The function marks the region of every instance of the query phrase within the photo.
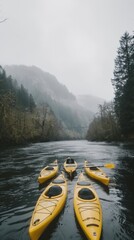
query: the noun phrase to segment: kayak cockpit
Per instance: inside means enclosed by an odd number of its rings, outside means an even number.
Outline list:
[[[60,196],[62,193],[62,188],[60,186],[56,185],[53,185],[55,186],[51,186],[45,193],[45,196],[49,198],[54,197]]]
[[[66,163],[69,164],[75,164],[75,163],[74,159],[73,159],[69,157],[66,159]]]
[[[49,170],[50,171],[54,170],[54,167],[49,166],[45,168],[45,170]]]
[[[78,193],[78,197],[84,200],[91,200],[95,199],[95,196],[93,192],[88,188],[82,188]]]
[[[95,171],[99,170],[99,168],[94,166],[88,167],[91,169],[89,170]]]

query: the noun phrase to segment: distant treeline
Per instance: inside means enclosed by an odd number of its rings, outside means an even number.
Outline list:
[[[41,107],[37,107],[33,98],[24,87],[22,84],[19,88],[16,80],[13,80],[11,76],[7,77],[5,72],[0,65],[0,144],[19,144],[34,141],[44,141],[57,140],[65,138],[64,132],[61,127],[55,116],[48,105],[44,104],[43,103]]]
[[[97,141],[115,141],[119,140],[128,141],[134,141],[134,35],[130,35],[129,33],[125,32],[121,38],[119,47],[117,51],[117,56],[115,60],[114,77],[112,80],[112,86],[113,84],[115,94],[114,101],[110,103],[104,103],[104,105],[100,105],[98,114],[93,120],[89,127],[87,134],[87,139]]]

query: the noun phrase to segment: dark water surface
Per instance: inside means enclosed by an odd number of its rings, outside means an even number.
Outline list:
[[[64,141],[62,142],[38,143],[26,147],[12,148],[3,150],[2,148],[0,151],[0,240],[29,240],[28,229],[32,213],[37,200],[44,189],[45,185],[41,187],[37,182],[37,178],[41,169],[49,163],[56,159],[58,159],[60,171],[63,169],[63,163],[66,157],[71,156],[77,161],[79,169],[77,169],[77,172],[72,181],[66,176],[68,180],[68,195],[65,207],[61,213],[48,228],[44,233],[40,240],[82,240],[86,240],[86,238],[82,232],[76,220],[73,208],[73,195],[75,183],[83,165],[85,159],[92,161],[95,165],[100,165],[111,162],[116,164],[116,169],[103,168],[111,179],[110,187],[103,187],[103,185],[93,181],[92,182],[100,198],[103,212],[103,228],[101,240],[134,240],[134,146],[120,144],[118,145],[102,143],[93,143],[85,141]]]

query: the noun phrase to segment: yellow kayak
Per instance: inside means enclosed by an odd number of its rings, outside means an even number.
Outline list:
[[[102,227],[102,210],[100,202],[97,194],[93,187],[90,183],[89,179],[82,173],[79,176],[79,177],[74,190],[74,208],[76,216],[77,219],[81,227],[87,238],[87,239],[92,240],[99,240],[101,235]]]
[[[65,160],[64,165],[64,167],[65,171],[70,175],[70,178],[76,170],[77,166],[77,162],[73,159],[69,157]]]
[[[64,207],[67,196],[67,182],[64,176],[64,174],[61,174],[51,182],[43,192],[39,198],[35,207],[31,220],[29,230],[30,239],[33,240],[38,240],[39,238],[47,227],[53,220],[61,211],[63,208]]]
[[[104,184],[107,185],[109,184],[110,179],[100,168],[93,166],[88,166],[91,165],[87,162],[89,161],[85,161],[84,166],[86,174],[90,177],[94,179],[99,181]]]
[[[54,177],[58,172],[58,162],[56,159],[55,161],[44,168],[42,169],[38,178],[38,182],[41,183],[43,183],[48,180]]]

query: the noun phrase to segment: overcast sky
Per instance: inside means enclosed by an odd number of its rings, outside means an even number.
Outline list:
[[[117,54],[117,50],[120,38],[126,30],[132,35],[134,28],[134,0],[0,0],[0,20],[8,19],[0,24],[0,64],[12,64],[35,65],[39,67],[43,70],[55,75],[59,82],[65,84],[69,90],[74,94],[88,94],[97,96],[110,101],[114,97],[111,81],[113,76],[114,64],[114,60]]]

